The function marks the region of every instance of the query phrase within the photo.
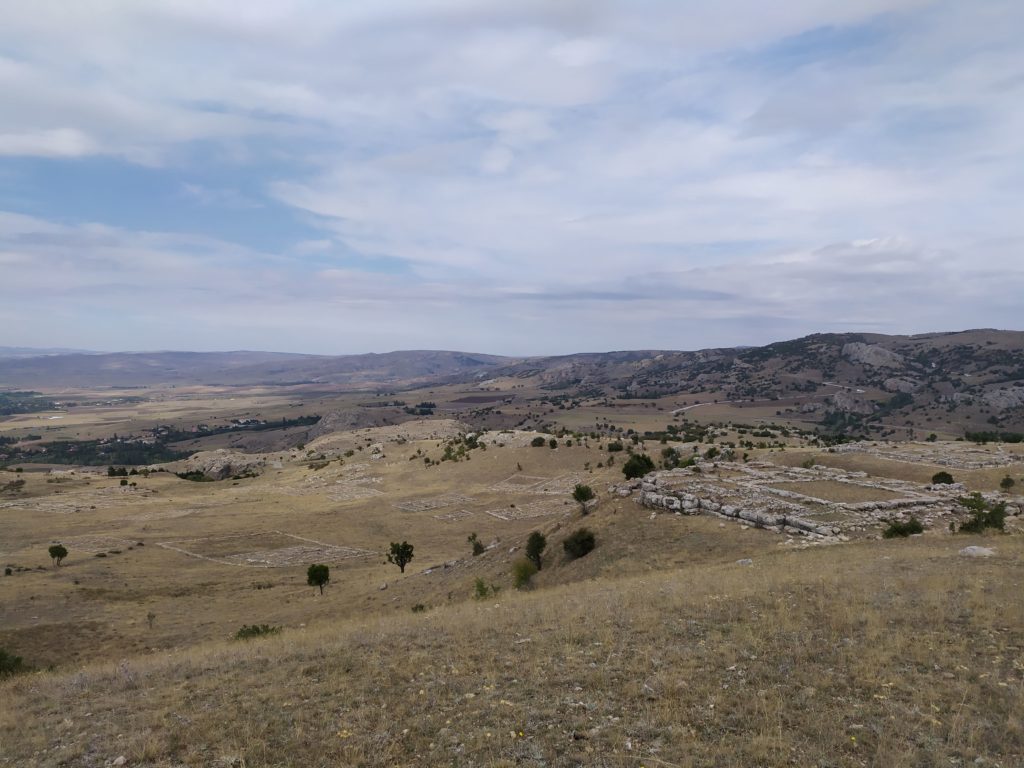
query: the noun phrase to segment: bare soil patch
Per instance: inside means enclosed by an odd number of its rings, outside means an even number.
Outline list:
[[[889,490],[862,485],[856,483],[825,480],[816,480],[804,482],[784,482],[771,484],[767,487],[780,489],[800,494],[811,498],[834,503],[855,503],[875,501],[885,501],[901,498],[900,494]]]

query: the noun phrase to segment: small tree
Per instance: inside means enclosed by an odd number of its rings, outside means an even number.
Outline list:
[[[572,496],[575,501],[580,504],[582,514],[587,514],[586,504],[595,498],[594,492],[590,486],[582,484],[576,484],[573,491]]]
[[[931,482],[935,485],[942,484],[953,484],[954,480],[951,474],[945,471],[941,471],[933,475]]]
[[[48,550],[49,555],[58,567],[61,565],[63,559],[67,557],[68,551],[62,544],[54,544],[49,547]]]
[[[633,454],[623,466],[622,471],[627,479],[632,479],[642,477],[655,469],[654,461],[645,454]]]
[[[958,499],[958,503],[972,513],[972,517],[961,525],[959,530],[963,533],[980,533],[989,528],[1003,530],[1005,525],[1006,509],[1006,502],[988,502],[980,493],[976,492],[967,497]]]
[[[307,585],[318,587],[322,596],[324,590],[324,586],[328,584],[330,579],[329,568],[326,564],[313,564],[309,566],[307,573]]]
[[[530,534],[527,541],[525,554],[529,561],[533,563],[538,571],[542,568],[542,555],[546,547],[546,537],[539,532],[535,531]]]
[[[545,438],[541,436],[536,436],[538,437],[533,438],[531,442],[531,447],[542,447],[546,444]]]
[[[573,533],[563,541],[563,548],[568,555],[573,558],[579,558],[584,556],[594,549],[595,545],[595,538],[593,533],[585,528],[581,528]]]
[[[394,542],[390,543],[390,551],[388,555],[388,561],[398,566],[403,574],[406,566],[413,558],[413,554],[414,546],[405,541],[399,543]]]
[[[1000,482],[1000,487],[1002,490],[1007,492],[1014,487],[1015,483],[1014,479],[1007,474]]]
[[[473,556],[477,556],[483,553],[486,549],[484,545],[479,540],[476,532],[474,532],[467,538],[467,542],[471,544]]]

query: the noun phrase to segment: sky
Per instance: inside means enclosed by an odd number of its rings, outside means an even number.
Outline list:
[[[754,345],[820,332],[914,333],[984,327],[1024,329],[1024,4],[1017,0],[778,0],[499,0],[249,0],[245,3],[200,0],[0,0],[0,345],[122,350],[265,350],[336,354],[412,349],[452,349],[510,355]]]

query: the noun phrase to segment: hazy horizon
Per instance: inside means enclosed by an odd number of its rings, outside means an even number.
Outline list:
[[[703,4],[669,2],[390,0],[374,3],[266,0],[245,4],[43,0],[6,8],[0,40],[0,341],[2,345],[93,349],[272,350],[317,354],[356,354],[391,349],[450,349],[520,356],[623,349],[692,349],[763,344],[819,332],[925,333],[940,328],[1024,327],[1024,229],[1018,205],[1024,186],[1024,5],[1008,1],[870,0],[855,4],[797,0],[769,6],[748,0]]]

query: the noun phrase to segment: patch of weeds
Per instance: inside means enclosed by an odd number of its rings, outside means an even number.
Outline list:
[[[912,516],[909,520],[905,521],[892,520],[883,533],[883,538],[889,539],[894,538],[904,538],[914,534],[918,534],[923,533],[924,529],[920,521]]]
[[[234,635],[234,640],[244,640],[275,635],[281,633],[281,627],[264,624],[243,625]]]

